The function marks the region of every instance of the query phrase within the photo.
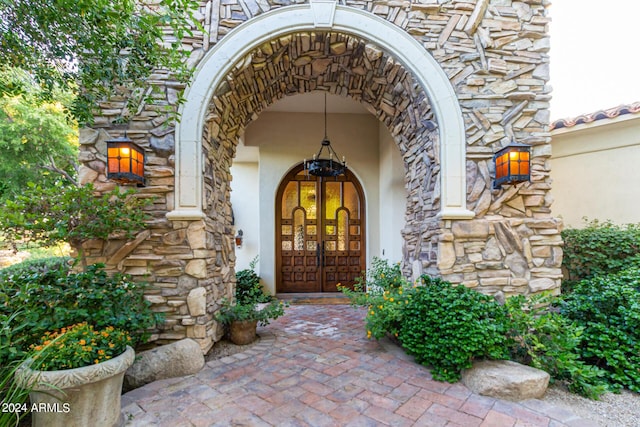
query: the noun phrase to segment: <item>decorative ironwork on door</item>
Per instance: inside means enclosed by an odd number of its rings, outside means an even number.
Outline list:
[[[336,292],[338,284],[352,288],[355,280],[365,268],[365,245],[364,200],[361,185],[349,170],[344,176],[326,178],[311,176],[305,173],[301,165],[288,174],[280,185],[277,197],[276,228],[277,292]]]

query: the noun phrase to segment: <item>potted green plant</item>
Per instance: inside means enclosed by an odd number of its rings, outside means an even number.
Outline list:
[[[283,315],[286,304],[264,293],[259,277],[254,270],[259,258],[255,257],[251,262],[248,269],[244,269],[236,272],[235,300],[231,301],[226,299],[222,301],[222,306],[215,319],[227,326],[230,340],[234,343],[240,345],[247,344],[255,340],[257,325],[266,326],[270,321]]]
[[[265,303],[249,302],[242,303],[225,300],[223,302],[222,307],[216,316],[216,320],[228,326],[229,338],[234,344],[241,345],[252,343],[256,338],[257,325],[265,326],[269,324],[270,320],[278,318],[284,314],[285,303],[272,298],[271,302]]]
[[[121,424],[120,397],[123,379],[126,369],[132,365],[135,357],[134,351],[129,345],[132,340],[127,332],[110,326],[100,329],[96,329],[85,321],[68,327],[45,333],[38,343],[31,346],[32,356],[16,371],[16,378],[19,385],[30,390],[32,426],[43,425],[57,427],[72,427],[90,425],[112,426]],[[39,408],[48,408],[41,412]]]

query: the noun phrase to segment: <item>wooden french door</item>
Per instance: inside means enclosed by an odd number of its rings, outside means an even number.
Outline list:
[[[352,288],[355,280],[365,270],[365,230],[364,199],[361,185],[350,171],[338,177],[324,178],[306,174],[301,165],[289,173],[282,182],[277,193],[276,210],[276,230],[277,292],[287,293],[300,292],[336,292],[338,284]]]

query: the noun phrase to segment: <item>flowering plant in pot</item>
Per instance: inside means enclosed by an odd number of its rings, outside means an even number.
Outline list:
[[[37,352],[33,357],[33,363],[32,368],[44,371],[51,371],[78,368],[107,361],[124,353],[132,340],[128,332],[108,326],[101,330],[97,330],[90,324],[83,322],[71,326],[50,332],[45,332],[44,336],[40,339],[40,343],[32,345],[31,349]]]
[[[110,326],[97,330],[91,325],[83,322],[71,326],[45,333],[38,343],[31,346],[32,357],[19,368],[16,374],[17,381],[21,386],[31,389],[30,395],[33,425],[62,426],[66,427],[90,425],[100,425],[111,426],[121,424],[120,397],[124,373],[134,360],[134,350],[129,346],[131,339],[127,332]],[[35,408],[46,407],[47,411],[32,410]]]

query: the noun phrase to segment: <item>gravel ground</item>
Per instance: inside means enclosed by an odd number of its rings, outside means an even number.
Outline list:
[[[584,418],[590,419],[604,427],[636,427],[640,426],[640,394],[630,392],[626,390],[618,394],[610,393],[601,396],[600,400],[590,400],[569,392],[560,384],[549,387],[545,396],[542,400],[551,404],[569,409],[576,414]]]
[[[549,387],[543,401],[572,411],[577,415],[595,422],[604,427],[640,427],[640,394],[624,391],[618,394],[608,393],[602,396],[598,401],[587,399],[569,392],[564,386],[557,384]],[[207,354],[206,359],[208,361],[232,355],[245,350],[260,342],[259,338],[251,344],[238,346],[225,339],[215,344],[211,351]]]

